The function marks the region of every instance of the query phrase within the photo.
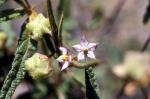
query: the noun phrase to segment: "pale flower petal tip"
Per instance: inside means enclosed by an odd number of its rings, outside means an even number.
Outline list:
[[[63,56],[59,56],[56,60],[59,62],[63,62]]]
[[[82,51],[82,46],[79,44],[72,46],[74,50],[78,51],[78,52]]]
[[[71,62],[72,60],[72,55],[69,55],[68,57],[68,61]]]
[[[63,47],[59,47],[59,48],[62,53],[63,54],[67,54],[67,49]]]
[[[99,43],[89,43],[88,46],[88,48],[97,47]]]
[[[86,38],[84,37],[86,36],[82,36],[81,40],[80,41],[81,46],[87,46],[88,44],[88,42]]]
[[[97,47],[99,43],[89,43],[88,46],[87,46],[90,51],[94,51]]]
[[[78,61],[86,59],[85,58],[84,52],[79,52],[77,57]]]
[[[69,62],[67,60],[65,63],[64,61],[63,67],[62,65],[61,71],[65,70],[69,65]]]
[[[88,54],[87,55],[89,58],[96,59],[95,55],[93,51],[88,51]]]

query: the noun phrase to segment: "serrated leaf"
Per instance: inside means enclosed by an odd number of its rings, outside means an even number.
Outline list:
[[[21,37],[18,43],[17,48],[15,53],[15,57],[13,61],[11,70],[9,72],[6,77],[3,85],[1,90],[0,99],[6,98],[4,97],[6,96],[8,89],[9,91],[9,87],[7,86],[10,86],[13,80],[16,75],[17,72],[19,68],[19,66],[21,63],[24,55],[28,46],[28,35],[24,35],[28,32],[25,31],[25,28],[21,28],[24,29],[20,31],[23,32],[23,35],[19,37]]]
[[[93,68],[91,67],[87,68],[85,70],[85,76],[86,90],[86,98],[89,99],[100,99],[100,96],[99,93],[100,95],[98,85],[96,81],[95,74],[93,72]]]
[[[18,8],[16,9],[9,9],[1,11],[0,12],[0,23],[6,21],[11,20],[16,18],[21,17],[25,14],[25,10],[23,9]]]

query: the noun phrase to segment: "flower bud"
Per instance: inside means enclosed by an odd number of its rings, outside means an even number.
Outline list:
[[[25,62],[25,69],[33,79],[40,79],[47,76],[52,72],[51,63],[48,57],[39,53],[35,53],[31,58],[28,58]]]
[[[49,29],[50,27],[49,19],[44,17],[42,14],[32,13],[34,14],[31,14],[30,18],[29,16],[29,23],[26,24],[27,33],[28,32],[29,32],[32,38],[32,39],[37,40],[41,38],[42,38],[43,34],[47,33],[51,34],[51,30]]]
[[[6,44],[7,38],[8,38],[6,33],[2,32],[0,32],[0,50],[4,49]]]

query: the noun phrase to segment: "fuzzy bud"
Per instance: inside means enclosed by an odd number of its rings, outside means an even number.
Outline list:
[[[27,32],[29,32],[32,38],[32,39],[36,40],[40,40],[38,39],[42,38],[43,34],[47,33],[51,35],[51,33],[49,19],[44,17],[42,14],[38,14],[36,13],[32,15],[29,17],[29,24],[28,22],[26,26]]]
[[[31,58],[28,58],[25,62],[25,68],[26,70],[33,79],[40,79],[47,76],[52,72],[51,63],[48,57],[39,53],[35,53]]]

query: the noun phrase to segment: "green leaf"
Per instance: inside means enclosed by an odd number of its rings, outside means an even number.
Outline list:
[[[11,20],[16,18],[21,17],[25,14],[25,10],[20,8],[15,8],[17,9],[9,9],[1,11],[0,12],[0,23],[6,21]]]
[[[99,96],[100,93],[98,85],[96,81],[96,79],[95,75],[93,71],[93,68],[91,67],[87,68],[85,70],[85,76],[86,90],[86,98],[89,99],[100,99],[100,94]]]
[[[58,31],[58,27],[57,27],[53,13],[51,2],[50,0],[47,0],[47,5],[48,13],[50,24],[52,31],[52,35],[54,39],[56,47],[57,46],[59,46]],[[57,49],[58,51],[60,50],[58,49]]]
[[[59,20],[61,16],[61,14],[63,11],[65,18],[69,18],[71,10],[70,12],[71,7],[70,9],[71,5],[71,0],[59,0],[59,3],[57,7],[57,20]]]
[[[15,76],[18,69],[22,60],[22,58],[27,48],[27,46],[28,40],[25,40],[21,45],[20,43],[20,47],[19,45],[16,51],[15,56],[15,57],[13,61],[11,70],[9,72],[6,77],[3,85],[1,90],[0,99],[4,99],[6,94],[8,90],[10,85],[11,85],[12,81]]]
[[[13,95],[16,88],[21,82],[24,78],[26,72],[25,71],[25,60],[33,55],[34,53],[37,49],[37,42],[31,39],[29,39],[28,42],[28,46],[25,53],[23,57],[18,71],[14,80],[12,81],[11,86],[8,91],[5,98],[7,99],[11,99],[12,95]]]
[[[59,33],[58,36],[59,42],[61,46],[63,42],[62,41],[62,28],[64,16],[63,17],[63,12],[62,12],[59,20],[58,33]]]
[[[66,1],[67,0],[59,0],[59,3],[57,9],[57,20],[60,20],[62,15],[62,11],[63,12]]]
[[[15,77],[21,63],[24,55],[28,46],[28,38],[27,40],[28,36],[27,34],[28,34],[25,29],[26,28],[21,28],[24,29],[20,31],[24,33],[19,34],[22,35],[19,37],[21,37],[18,43],[17,48],[15,53],[15,57],[13,61],[11,69],[7,75],[5,79],[4,83],[1,90],[0,99],[4,99],[6,95],[8,90],[9,90],[9,86],[10,86],[12,82]],[[21,26],[24,27],[24,26],[25,25]]]

